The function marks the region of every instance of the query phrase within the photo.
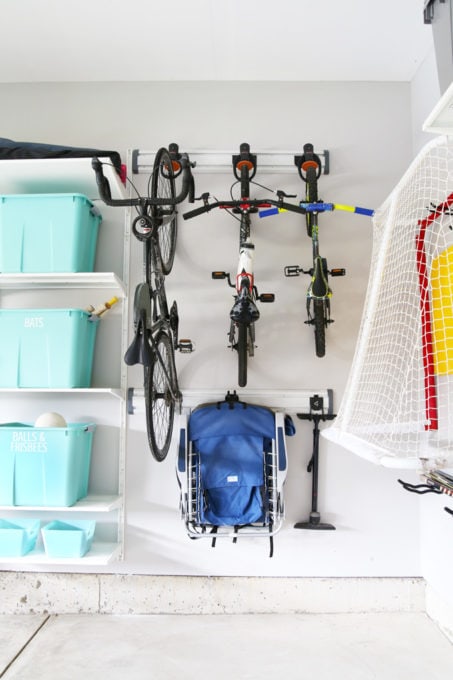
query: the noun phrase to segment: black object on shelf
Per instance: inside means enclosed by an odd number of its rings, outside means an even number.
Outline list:
[[[319,461],[319,436],[320,434],[319,425],[321,421],[332,420],[337,416],[332,413],[325,413],[324,410],[323,398],[318,395],[314,395],[310,400],[310,413],[297,414],[298,419],[313,421],[314,425],[313,432],[313,451],[312,456],[307,467],[307,472],[312,472],[312,503],[310,515],[308,521],[302,522],[297,522],[293,527],[297,529],[322,530],[335,530],[336,527],[328,523],[321,522],[321,516],[318,510],[318,483]]]

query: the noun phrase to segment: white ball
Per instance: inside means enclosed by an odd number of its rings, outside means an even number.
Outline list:
[[[35,427],[67,427],[67,423],[65,419],[61,414],[53,412],[46,412],[37,417],[35,423]]]

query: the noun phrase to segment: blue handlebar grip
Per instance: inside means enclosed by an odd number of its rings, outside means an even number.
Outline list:
[[[308,212],[318,212],[333,211],[335,206],[331,203],[310,203],[302,202],[298,205],[303,208]]]
[[[301,202],[300,205],[302,207],[308,212],[321,212],[338,210],[345,211],[368,216],[372,217],[375,211],[371,209],[347,205],[330,203],[309,203]]]
[[[374,216],[375,211],[371,209],[363,208],[359,207],[355,207],[355,212],[358,214],[360,214],[372,217]]]
[[[258,212],[260,218],[261,218],[277,214],[279,213],[279,209],[276,207],[272,207]]]

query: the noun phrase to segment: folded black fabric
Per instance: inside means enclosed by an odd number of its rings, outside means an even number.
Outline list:
[[[121,168],[122,164],[120,154],[115,151],[57,145],[40,143],[15,141],[4,138],[0,138],[0,159],[28,159],[51,158],[81,158],[97,156],[110,158],[118,174],[121,175]]]

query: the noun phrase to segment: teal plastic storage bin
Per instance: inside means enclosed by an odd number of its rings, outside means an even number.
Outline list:
[[[80,309],[1,309],[0,314],[0,387],[13,388],[57,388],[90,387],[96,333],[99,320]]]
[[[68,523],[56,520],[46,525],[41,529],[46,555],[50,558],[75,558],[84,556],[90,550],[94,534],[96,522],[92,520],[79,520]]]
[[[30,424],[20,423],[9,423],[0,425],[0,505],[9,506],[57,506],[68,507],[87,495],[91,460],[92,443],[95,429],[94,423],[80,423],[68,424],[66,428],[37,428]]]
[[[80,194],[17,194],[0,196],[0,271],[4,273],[57,272],[93,272],[99,227],[102,218],[99,212],[88,198]]]
[[[0,557],[19,557],[24,555],[34,549],[39,532],[40,526],[40,521],[35,519],[15,519],[14,522],[4,519],[0,519]]]

